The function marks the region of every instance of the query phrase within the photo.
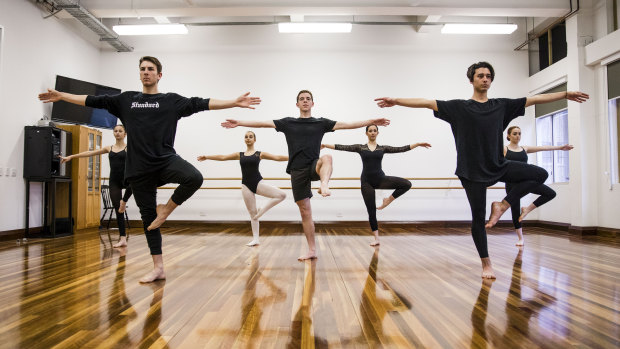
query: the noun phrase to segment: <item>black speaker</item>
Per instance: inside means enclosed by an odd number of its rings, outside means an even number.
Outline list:
[[[67,156],[72,154],[71,150],[72,146],[71,133],[58,128],[46,126],[25,126],[24,149],[24,167],[23,176],[27,179],[48,179],[57,177],[64,178],[69,178],[71,174],[70,162],[62,164],[60,162],[59,156]]]

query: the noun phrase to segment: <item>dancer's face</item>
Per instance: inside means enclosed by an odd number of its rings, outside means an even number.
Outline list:
[[[299,111],[305,112],[310,111],[314,104],[312,97],[309,93],[303,93],[299,95],[296,105],[301,110]]]
[[[248,146],[252,146],[255,142],[256,141],[255,136],[252,132],[247,132],[244,137],[245,144]]]
[[[375,141],[379,133],[378,128],[375,126],[370,126],[366,132],[366,134],[368,138],[369,141]]]
[[[126,134],[125,129],[121,126],[117,126],[113,129],[113,133],[116,140],[121,140],[125,138]]]
[[[150,87],[155,86],[162,77],[162,72],[158,73],[156,65],[149,61],[143,61],[140,65],[140,79],[144,87]]]
[[[521,138],[521,129],[519,128],[513,128],[508,136],[508,137],[511,142],[514,143],[518,144],[520,142]]]
[[[473,80],[471,83],[477,92],[486,92],[491,87],[492,79],[490,70],[487,68],[479,68],[475,71]]]

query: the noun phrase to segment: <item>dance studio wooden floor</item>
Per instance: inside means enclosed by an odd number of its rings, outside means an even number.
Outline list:
[[[243,245],[250,240],[249,227],[210,228],[198,225],[164,229],[164,252],[167,280],[144,286],[137,281],[152,266],[143,234],[131,235],[126,251],[112,250],[105,230],[100,238],[98,230],[81,231],[75,237],[36,240],[18,246],[15,241],[0,243],[0,348],[219,348],[337,348],[396,347],[457,348],[567,347],[617,348],[620,344],[620,246],[594,241],[575,241],[554,231],[526,227],[526,247],[521,251],[514,246],[515,236],[506,229],[496,228],[488,241],[498,280],[480,281],[480,263],[467,228],[390,229],[394,232],[383,237],[381,248],[370,248],[367,228],[321,228],[318,235],[319,259],[315,262],[297,262],[295,258],[305,250],[305,241],[299,226],[273,228],[261,237],[262,245],[252,249]]]

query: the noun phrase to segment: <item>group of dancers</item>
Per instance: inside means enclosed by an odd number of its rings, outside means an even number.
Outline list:
[[[455,140],[457,155],[456,173],[465,189],[472,213],[472,236],[482,262],[482,278],[495,278],[487,248],[486,229],[494,226],[507,208],[516,207],[519,223],[533,209],[552,199],[555,193],[543,184],[549,175],[544,169],[527,163],[527,158],[507,160],[516,154],[557,149],[559,147],[519,147],[520,130],[508,134],[509,146],[503,146],[503,131],[513,119],[524,114],[526,106],[566,99],[582,103],[590,97],[585,93],[567,91],[514,99],[489,99],[487,94],[495,75],[493,68],[488,62],[478,62],[468,67],[467,76],[473,87],[471,99],[446,101],[416,98],[376,98],[380,108],[398,106],[432,109],[436,117],[450,123]],[[158,83],[162,76],[162,65],[156,57],[146,56],[138,60],[143,92],[129,91],[113,96],[75,95],[50,89],[38,96],[44,103],[61,101],[107,110],[121,121],[122,125],[115,128],[116,144],[97,151],[110,153],[111,172],[117,169],[112,160],[119,152],[126,151],[124,175],[118,187],[128,186],[133,194],[142,218],[146,238],[153,261],[153,270],[140,279],[143,284],[165,278],[160,227],[177,206],[189,199],[201,186],[204,177],[195,167],[175,153],[174,144],[178,119],[201,111],[234,108],[253,108],[262,101],[246,93],[233,100],[204,99],[198,97],[186,98],[174,93],[159,93]],[[330,196],[329,183],[332,172],[332,158],[330,154],[320,155],[321,147],[360,153],[363,164],[361,187],[375,241],[371,245],[379,244],[376,210],[384,208],[411,188],[411,183],[401,178],[386,176],[380,168],[384,153],[404,152],[419,147],[430,147],[429,143],[418,143],[397,147],[377,145],[378,126],[388,126],[390,121],[384,118],[347,122],[312,117],[313,95],[308,89],[297,93],[296,104],[300,111],[299,118],[289,117],[277,120],[255,121],[227,119],[222,127],[274,128],[285,135],[289,156],[267,154],[254,149],[256,137],[252,131],[245,134],[246,151],[227,155],[201,155],[197,160],[239,160],[242,168],[242,193],[251,218],[253,239],[248,245],[258,245],[258,219],[269,209],[285,199],[285,192],[264,183],[257,168],[261,159],[288,161],[286,171],[290,175],[293,198],[298,206],[309,251],[297,259],[304,260],[317,258],[315,231],[310,201],[312,196],[311,181],[320,181],[319,195]],[[322,144],[323,135],[328,132],[366,127],[368,143],[363,145]],[[485,225],[486,205],[486,188],[500,181],[507,183],[507,194],[501,202],[492,202],[490,218]],[[166,204],[157,205],[156,198],[157,187],[167,183],[179,184]],[[394,193],[375,208],[374,189],[394,189]],[[541,197],[519,212],[520,199],[529,193],[540,193]],[[256,210],[255,193],[272,199],[261,210]],[[119,215],[128,197],[115,194]],[[125,131],[130,135],[128,145],[124,146]],[[86,152],[71,157],[96,155]],[[518,230],[520,243],[522,245],[522,231]],[[120,240],[118,246],[126,245],[126,240]],[[568,145],[561,150],[571,150]]]

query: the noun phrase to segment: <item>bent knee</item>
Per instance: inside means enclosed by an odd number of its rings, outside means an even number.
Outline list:
[[[285,192],[280,192],[282,193],[278,193],[278,196],[277,194],[276,198],[281,201],[285,200],[287,196]]]
[[[323,163],[332,163],[333,157],[332,159],[332,155],[328,154],[326,154],[320,157],[320,161]]]
[[[198,171],[196,171],[189,176],[187,180],[187,185],[193,188],[199,189],[203,182],[203,179],[202,174]]]

